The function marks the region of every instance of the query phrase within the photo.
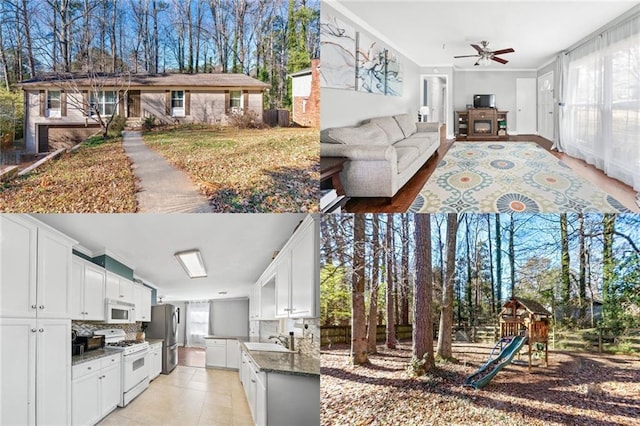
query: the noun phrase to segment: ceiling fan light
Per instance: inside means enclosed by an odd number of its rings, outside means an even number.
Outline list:
[[[207,273],[200,251],[196,249],[185,251],[175,253],[174,255],[178,261],[190,278],[195,278],[206,277]]]

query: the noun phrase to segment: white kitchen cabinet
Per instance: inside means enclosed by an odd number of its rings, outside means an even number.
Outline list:
[[[225,367],[229,369],[233,369],[238,370],[239,368],[239,344],[237,340],[233,339],[227,339],[226,344],[226,358]]]
[[[0,283],[0,316],[8,318],[33,318],[37,316],[43,318],[70,318],[71,306],[70,289],[72,271],[71,267],[72,245],[76,242],[60,233],[26,216],[4,215],[0,217]]]
[[[135,321],[142,321],[147,322],[151,321],[151,290],[143,285],[137,284],[133,284],[133,289],[135,308]]]
[[[72,397],[72,425],[93,425],[116,408],[121,396],[121,353],[114,353],[113,355],[73,366]]]
[[[152,380],[159,376],[162,370],[162,342],[158,342],[158,343],[151,345],[149,354],[150,358],[149,367],[149,379]]]
[[[275,306],[275,317],[311,318],[318,316],[319,294],[319,286],[318,255],[319,251],[318,242],[319,225],[313,216],[307,216],[279,254],[276,259]]]
[[[108,298],[130,303],[135,303],[134,297],[133,282],[112,272],[107,271],[106,297]]]
[[[104,301],[105,297],[106,271],[102,267],[95,265],[76,256],[73,256],[72,289],[72,304],[71,319],[104,321],[105,315],[105,308]]]
[[[226,339],[206,339],[206,367],[222,368],[226,368]]]
[[[1,318],[0,323],[0,392],[1,397],[0,424],[11,424],[34,425],[37,417],[39,425],[70,423],[71,417],[70,392],[71,372],[70,368],[71,328],[71,320],[18,318]]]

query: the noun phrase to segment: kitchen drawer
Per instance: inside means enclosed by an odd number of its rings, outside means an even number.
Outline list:
[[[72,367],[72,378],[75,379],[97,372],[101,369],[101,365],[102,359],[98,359],[79,364]]]
[[[116,365],[121,363],[121,355],[122,354],[118,353],[106,357],[100,358],[101,364],[100,366],[102,369],[107,368],[112,365]]]
[[[226,339],[206,339],[206,342],[207,346],[211,346],[224,345],[226,346]]]

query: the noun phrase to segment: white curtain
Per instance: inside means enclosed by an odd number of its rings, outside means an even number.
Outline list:
[[[560,148],[570,155],[584,160],[602,170],[609,176],[620,180],[640,191],[640,14],[604,32],[597,37],[586,42],[566,55],[563,72],[563,100],[565,104],[561,118]]]
[[[186,302],[185,307],[185,345],[188,347],[206,347],[204,337],[209,334],[209,301],[199,301],[197,302]]]

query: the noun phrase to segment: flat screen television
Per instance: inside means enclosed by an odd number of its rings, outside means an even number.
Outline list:
[[[491,94],[482,94],[480,95],[474,95],[473,101],[474,108],[495,108],[495,95]]]

